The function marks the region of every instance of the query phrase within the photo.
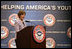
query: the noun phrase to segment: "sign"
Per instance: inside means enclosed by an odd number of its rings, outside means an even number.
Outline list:
[[[53,26],[55,23],[55,17],[51,14],[47,14],[46,16],[45,14],[43,21],[44,19],[44,24],[47,26]]]
[[[9,48],[16,48],[15,38],[11,38],[13,39],[10,39],[8,44],[9,46]]]
[[[53,38],[47,38],[46,41],[46,48],[55,48],[55,42]]]
[[[7,27],[3,26],[1,26],[1,39],[4,39],[8,37],[9,33],[9,31]]]
[[[19,19],[17,14],[13,14],[9,16],[9,22],[13,27],[14,25],[16,20],[17,21]]]

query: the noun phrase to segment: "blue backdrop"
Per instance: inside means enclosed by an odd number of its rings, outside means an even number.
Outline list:
[[[72,46],[58,46],[57,44],[71,44],[71,40],[67,35],[67,31],[70,26],[71,28],[71,22],[59,22],[55,21],[57,22],[53,25],[55,26],[50,27],[46,26],[43,21],[33,21],[31,22],[35,23],[35,25],[42,25],[46,27],[46,32],[49,31],[65,31],[65,33],[46,33],[46,38],[52,37],[56,42],[56,49],[57,48],[68,48]],[[30,20],[43,20],[44,16],[47,14],[53,14],[55,16],[56,20],[71,20],[71,11],[69,10],[65,11],[64,9],[64,11],[60,10],[53,10],[55,11],[51,10],[27,10],[25,9],[26,14],[25,19]],[[1,44],[1,48],[8,48],[8,43],[10,39],[15,37],[15,33],[11,33],[11,31],[15,31],[13,26],[10,25],[9,21],[8,21],[10,15],[14,13],[18,13],[19,10],[18,9],[16,10],[17,9],[6,10],[1,8],[1,20],[4,19],[8,20],[7,21],[1,21],[1,26],[6,26],[9,30],[9,34],[7,38],[3,39],[1,39]],[[1,1],[1,6],[6,4],[9,5],[25,5],[26,8],[26,5],[57,5],[55,6],[63,5],[61,6],[67,5],[71,5],[71,2],[69,1]],[[30,26],[34,24],[29,23],[25,23],[28,25],[26,26]],[[2,44],[5,44],[4,47]]]

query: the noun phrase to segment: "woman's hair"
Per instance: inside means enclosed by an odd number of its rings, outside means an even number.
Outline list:
[[[18,15],[19,19],[21,15],[25,14],[26,15],[25,11],[21,10],[18,12]]]

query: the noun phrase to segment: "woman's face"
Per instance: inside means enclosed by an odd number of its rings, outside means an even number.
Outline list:
[[[24,14],[20,16],[20,19],[23,20],[25,16],[25,14]]]

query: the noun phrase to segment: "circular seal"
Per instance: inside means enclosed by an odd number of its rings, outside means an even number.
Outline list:
[[[45,30],[43,26],[39,25],[38,25],[34,28],[33,32],[33,36],[36,42],[40,43],[44,41],[45,37]]]
[[[71,27],[69,27],[67,31],[67,34],[70,39],[71,37]]]
[[[43,20],[45,25],[48,26],[53,26],[55,23],[55,18],[52,14],[48,14],[46,15],[45,15]]]
[[[7,27],[3,26],[1,26],[1,39],[6,39],[4,38],[8,37],[9,33],[9,31]]]
[[[13,39],[10,39],[8,44],[9,46],[9,48],[16,48],[15,38],[11,38]]]
[[[9,22],[13,27],[14,25],[16,20],[17,21],[19,19],[17,14],[13,14],[9,16]]]
[[[55,48],[55,42],[53,38],[47,38],[46,41],[46,48]]]

